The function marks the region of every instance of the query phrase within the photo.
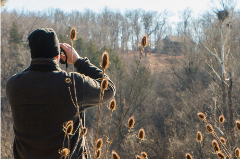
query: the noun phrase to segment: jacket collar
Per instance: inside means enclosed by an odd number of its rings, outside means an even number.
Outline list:
[[[45,72],[54,71],[61,71],[61,69],[55,59],[54,61],[52,58],[34,58],[33,60],[32,58],[31,64],[29,69],[35,71],[47,71]]]

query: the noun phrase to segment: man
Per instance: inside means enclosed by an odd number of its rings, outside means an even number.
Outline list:
[[[76,114],[77,110],[74,106],[70,96],[69,87],[71,92],[72,98],[75,100],[73,84],[73,77],[74,75],[77,99],[81,112],[88,108],[97,105],[99,101],[100,86],[102,75],[102,71],[91,63],[87,58],[80,57],[76,51],[72,47],[73,57],[72,59],[71,46],[67,44],[59,44],[58,38],[53,29],[38,29],[33,31],[28,38],[32,60],[30,66],[21,73],[13,75],[8,81],[6,87],[7,97],[11,106],[13,117],[15,138],[13,147],[13,151],[15,159],[38,159],[42,158],[47,159],[53,159],[62,157],[58,152],[62,147],[64,138],[63,123],[73,119],[74,131],[77,130],[79,122]],[[65,56],[60,54],[60,46],[66,53],[68,63],[73,64],[77,71],[69,74],[59,68],[59,62],[60,58],[65,61]],[[109,79],[108,88],[104,93],[103,103],[109,100],[115,95],[115,87],[107,75],[104,76]],[[76,142],[78,133],[70,140],[70,150],[72,152]],[[79,143],[78,148],[71,158],[76,158],[84,151],[79,147],[83,143]],[[63,147],[67,147],[66,142]]]

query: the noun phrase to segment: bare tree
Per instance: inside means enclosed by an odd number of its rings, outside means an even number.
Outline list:
[[[155,32],[154,33],[155,40],[156,46],[155,48],[159,54],[163,49],[163,43],[162,38],[165,32],[165,29],[164,28],[168,22],[169,21],[167,21],[169,17],[169,13],[166,9],[164,12],[159,14],[158,17],[160,17],[156,19],[157,21],[158,26],[157,27]]]
[[[180,16],[181,22],[178,23],[178,35],[179,33],[181,37],[182,35],[182,33],[184,37],[186,37],[190,36],[190,29],[188,29],[189,25],[190,25],[190,21],[192,12],[190,8],[185,9],[182,13],[181,11]]]
[[[133,31],[132,37],[133,36],[135,35],[135,38],[133,38],[132,43],[133,49],[137,49],[139,45],[140,35],[142,27],[141,23],[141,19],[142,15],[141,17],[143,11],[139,9],[138,9],[131,11],[127,11],[127,14],[126,15],[129,22]]]
[[[236,43],[236,39],[235,34],[233,29],[235,26],[235,21],[234,12],[229,10],[229,8],[230,0],[221,0],[219,1],[223,8],[222,10],[215,11],[217,17],[212,23],[204,22],[204,20],[199,23],[201,26],[201,32],[203,33],[203,37],[201,39],[201,35],[197,31],[196,23],[195,25],[195,29],[201,44],[210,55],[217,61],[217,66],[213,61],[211,57],[206,63],[212,71],[220,83],[219,84],[222,90],[222,111],[223,115],[227,118],[228,122],[224,127],[228,128],[229,139],[232,147],[235,143],[234,126],[234,115],[232,101],[233,77],[239,56],[236,50],[239,49],[239,43]],[[232,0],[230,4],[234,4]],[[230,8],[235,8],[233,7],[230,6]]]

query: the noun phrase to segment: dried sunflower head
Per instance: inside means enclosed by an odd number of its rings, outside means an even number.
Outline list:
[[[237,147],[235,150],[235,157],[240,157],[240,149]]]
[[[214,130],[211,124],[207,124],[206,127],[207,131],[210,133],[212,133]]]
[[[97,150],[98,150],[102,147],[103,143],[103,139],[101,138],[97,140],[96,145]]]
[[[108,79],[106,78],[104,78],[101,83],[101,88],[102,90],[106,90],[108,87]]]
[[[112,111],[116,109],[116,100],[114,99],[112,99],[109,104],[109,109]]]
[[[220,141],[222,144],[226,144],[226,139],[222,137],[220,137]]]
[[[216,153],[220,151],[220,149],[219,145],[217,141],[217,140],[214,139],[212,142],[212,146],[215,153],[218,154]]]
[[[146,47],[147,46],[147,42],[148,40],[147,35],[144,35],[141,40],[141,45],[142,47]]]
[[[63,125],[63,130],[66,134],[70,135],[72,133],[73,129],[73,120],[71,120],[67,122]]]
[[[141,156],[144,158],[147,158],[147,153],[145,152],[141,152]]]
[[[133,128],[135,121],[134,116],[133,116],[129,118],[127,125],[129,128]]]
[[[197,142],[201,142],[202,140],[202,134],[199,130],[197,133]]]
[[[64,156],[69,156],[67,155],[71,152],[70,151],[68,148],[64,148],[59,150],[59,154],[63,157]]]
[[[220,123],[224,123],[225,119],[223,115],[222,115],[220,116],[219,117],[219,121]]]
[[[134,159],[143,159],[140,155],[136,155],[136,158]]]
[[[238,119],[236,122],[236,126],[239,131],[240,131],[240,121]]]
[[[203,120],[207,117],[206,116],[204,113],[200,112],[197,114],[200,119]]]
[[[77,35],[77,32],[75,28],[72,28],[70,31],[70,38],[71,40],[75,40]]]
[[[112,159],[120,159],[119,155],[114,151],[112,151]]]
[[[225,159],[225,155],[220,151],[218,153],[217,151],[217,156],[221,159]]]
[[[145,136],[145,131],[142,127],[139,131],[138,136],[139,139],[143,140]]]
[[[103,69],[107,69],[109,65],[109,55],[107,51],[104,51],[103,55],[102,53],[102,60],[100,64],[100,65]]]
[[[192,155],[189,153],[186,154],[186,159],[192,159]]]

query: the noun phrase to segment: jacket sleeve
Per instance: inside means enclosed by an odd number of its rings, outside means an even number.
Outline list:
[[[101,83],[102,79],[102,75],[103,71],[99,69],[99,68],[95,66],[85,57],[86,58],[80,58],[76,61],[74,65],[77,70],[78,73],[81,73],[79,74],[75,74],[74,77],[76,76],[76,80],[78,78],[82,78],[82,86],[78,87],[83,89],[81,90],[76,89],[78,90],[76,91],[80,91],[83,93],[79,93],[83,96],[78,98],[82,99],[82,103],[78,103],[83,105],[83,109],[86,109],[96,105],[99,103],[99,97],[101,89],[100,88]],[[104,91],[103,102],[103,103],[109,100],[114,96],[115,96],[115,92],[116,92],[114,83],[112,82],[106,74],[104,74],[104,78],[107,78],[108,80],[108,86],[107,90]],[[81,76],[82,77],[77,77],[77,76]]]

